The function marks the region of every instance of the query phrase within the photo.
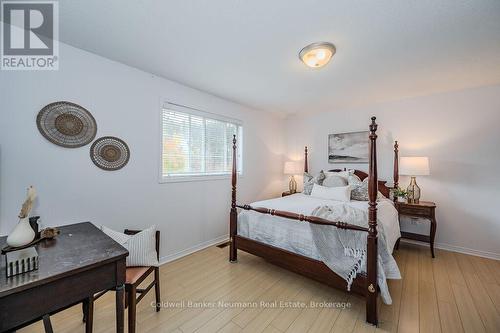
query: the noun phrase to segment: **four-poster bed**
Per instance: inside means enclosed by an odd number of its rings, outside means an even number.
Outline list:
[[[236,155],[236,137],[233,138],[232,196],[230,215],[230,239],[229,258],[231,262],[236,262],[238,249],[261,257],[276,265],[339,289],[347,290],[347,282],[328,267],[322,261],[242,236],[238,234],[238,217],[237,208],[278,217],[320,225],[329,225],[337,228],[367,233],[366,266],[366,274],[358,273],[350,287],[351,291],[366,297],[366,321],[377,326],[378,321],[377,312],[377,299],[378,295],[377,280],[377,261],[378,245],[377,222],[377,196],[379,190],[384,196],[389,197],[390,188],[386,186],[384,181],[378,181],[377,174],[377,151],[376,147],[377,133],[376,117],[372,117],[370,126],[369,143],[369,174],[355,169],[355,174],[362,180],[368,177],[368,227],[361,226],[338,221],[333,221],[315,216],[308,216],[287,211],[258,207],[253,207],[249,205],[237,205],[236,200],[237,168]],[[398,158],[397,160],[398,148],[397,143],[393,146],[395,150],[394,169],[395,183],[397,180]],[[308,173],[308,151],[306,146],[305,151],[304,171]],[[330,170],[330,172],[337,172],[342,170]]]

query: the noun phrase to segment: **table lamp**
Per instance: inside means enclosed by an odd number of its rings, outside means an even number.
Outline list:
[[[414,203],[418,204],[421,196],[421,191],[420,187],[416,184],[416,176],[425,175],[430,175],[429,162],[428,157],[401,157],[399,169],[401,175],[411,176],[410,184],[407,189],[407,197],[408,203]]]
[[[284,174],[288,175],[292,175],[291,176],[289,184],[289,190],[291,194],[296,193],[297,189],[297,183],[294,177],[294,175],[300,174],[302,171],[301,172],[301,167],[299,163],[294,161],[286,161],[284,167]]]

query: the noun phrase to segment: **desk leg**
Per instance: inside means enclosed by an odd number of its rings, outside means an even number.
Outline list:
[[[90,297],[86,299],[85,303],[84,303],[86,308],[85,313],[85,332],[88,333],[92,333],[93,329],[93,322],[94,302],[94,297]]]
[[[125,309],[124,302],[124,285],[121,285],[116,287],[116,332],[119,333],[123,333],[124,331],[124,307]]]
[[[44,329],[45,329],[45,333],[53,333],[53,330],[50,319],[50,317],[47,313],[47,315],[44,315],[42,319],[43,319]]]

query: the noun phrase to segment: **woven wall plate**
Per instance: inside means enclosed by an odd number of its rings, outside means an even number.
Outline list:
[[[77,148],[89,144],[95,138],[97,130],[96,121],[90,112],[81,106],[70,102],[62,101],[58,101],[47,105],[38,113],[36,121],[40,133],[49,141],[57,145],[68,148]]]
[[[90,157],[94,164],[100,168],[105,170],[112,171],[121,169],[128,163],[130,156],[130,151],[126,143],[122,140],[118,138],[110,136],[98,138],[93,144],[90,149]]]

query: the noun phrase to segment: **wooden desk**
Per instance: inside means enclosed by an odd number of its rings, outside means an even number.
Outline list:
[[[13,330],[23,327],[41,319],[46,315],[55,313],[82,302],[90,302],[90,310],[93,306],[92,296],[97,292],[109,289],[116,289],[116,318],[117,332],[124,332],[124,288],[127,250],[107,236],[90,222],[86,222],[65,226],[59,228],[61,232],[55,239],[43,241],[36,245],[39,256],[39,270],[7,278],[5,268],[5,257],[0,255],[0,332]],[[92,310],[86,323],[86,332],[92,332]],[[6,245],[6,237],[0,237],[0,248]]]

